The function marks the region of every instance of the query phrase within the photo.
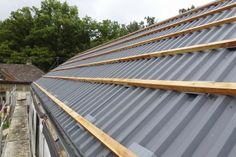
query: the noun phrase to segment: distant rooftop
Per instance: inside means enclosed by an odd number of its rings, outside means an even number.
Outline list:
[[[35,66],[34,65],[20,64],[0,64],[0,82],[18,83],[30,83],[36,80],[41,77],[44,73],[44,72]]]

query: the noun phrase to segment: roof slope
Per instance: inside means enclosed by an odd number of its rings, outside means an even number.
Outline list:
[[[3,80],[3,81],[18,82],[30,83],[40,78],[44,73],[43,71],[39,69],[35,66],[34,65],[18,64],[0,64],[0,70],[3,74],[8,76],[6,80]]]
[[[153,80],[192,81],[228,82],[235,83],[236,63],[236,16],[236,0],[218,1],[176,17],[171,20],[157,24],[145,29],[90,50],[83,54],[74,57],[47,74],[32,85],[34,91],[42,101],[43,105],[57,126],[61,128],[70,141],[71,146],[83,156],[115,156],[115,152],[105,146],[104,142],[95,137],[93,133],[86,131],[86,128],[73,118],[53,100],[39,88],[39,86],[46,90],[62,103],[87,120],[137,155],[145,154],[145,156],[158,156],[168,157],[193,156],[198,157],[207,156],[214,157],[225,156],[234,157],[236,152],[236,97],[225,94],[210,94],[206,92],[198,93],[185,91],[165,90],[141,87],[128,84],[120,84],[115,81],[105,82],[102,78],[113,80],[125,79]],[[93,79],[98,81],[90,81]]]

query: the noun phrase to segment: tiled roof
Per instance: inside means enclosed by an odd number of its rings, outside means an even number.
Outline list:
[[[0,81],[16,82],[21,83],[19,82],[30,83],[37,80],[39,78],[44,74],[42,70],[38,69],[37,67],[33,65],[19,64],[0,64],[0,71],[2,74],[6,79]]]

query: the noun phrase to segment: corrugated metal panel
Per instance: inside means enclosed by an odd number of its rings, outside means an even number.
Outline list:
[[[231,10],[226,10],[226,11],[209,16],[206,17],[208,18],[200,18],[199,20],[195,20],[195,21],[184,24],[183,24],[180,26],[179,26],[169,29],[156,33],[146,36],[134,40],[128,41],[130,42],[125,42],[125,43],[114,46],[111,47],[100,51],[97,51],[93,53],[90,55],[86,55],[86,57],[89,56],[96,54],[99,54],[104,52],[110,50],[123,46],[125,46],[138,42],[153,38],[154,37],[155,37],[171,33],[179,31],[196,26],[204,24],[215,21],[228,17],[234,16],[235,11],[235,8]],[[230,1],[230,4],[231,3],[235,2],[234,1]],[[225,2],[224,4],[228,4],[229,2],[227,3]],[[196,16],[194,13],[192,16]],[[217,8],[213,8],[211,10],[215,9]],[[153,31],[153,29],[150,31],[149,32]],[[145,33],[144,31],[142,34]],[[188,18],[190,18],[189,16]],[[127,39],[129,39],[128,37]],[[73,65],[72,63],[71,65]]]
[[[149,53],[157,51],[176,48],[194,45],[196,44],[207,43],[220,40],[227,39],[235,38],[236,34],[234,30],[236,29],[236,25],[230,24],[226,24],[219,27],[214,27],[211,29],[207,29],[184,35],[176,37],[177,38],[171,38],[155,42],[140,46],[123,50],[109,54],[104,55],[84,60],[73,63],[66,65],[61,66],[58,68],[64,67],[68,67],[83,64],[94,62],[103,61],[105,60],[117,58],[130,56],[140,54]],[[230,16],[235,15],[236,9],[235,7],[230,14]]]
[[[142,37],[135,40],[129,41],[131,42],[126,42],[122,44],[119,44],[115,46],[101,50],[99,50],[92,54],[98,54],[103,52],[109,50],[123,46],[124,46],[138,42],[149,39],[151,39],[151,38],[163,35],[173,32],[175,32],[192,27],[199,25],[206,23],[204,22],[208,23],[212,21],[215,21],[225,17],[230,16],[230,14],[231,10],[229,10],[222,13],[219,13],[212,16],[208,16],[207,18],[202,18],[194,22],[189,23],[181,25],[182,26],[171,28],[173,29],[168,29],[157,33],[151,34],[147,36]],[[224,4],[213,7],[211,7],[202,12],[201,13],[211,10],[216,9],[220,7],[224,6],[227,4],[231,4],[228,2],[224,2]],[[156,27],[155,27],[149,30],[144,31],[144,32],[136,34],[135,36],[137,36],[144,33],[151,32],[157,29],[158,28],[160,28],[160,26]],[[187,16],[183,18],[178,19],[177,21],[172,21],[175,22],[177,22],[184,19],[190,18],[194,16],[199,15],[199,13],[197,14],[193,14],[189,16]],[[125,40],[134,38],[132,36],[125,39]],[[172,23],[172,22],[170,23],[168,23],[168,25]],[[233,2],[232,0],[231,3]]]
[[[65,80],[61,80],[46,78],[42,78],[36,82],[75,111],[84,117],[92,117],[94,126],[95,125],[102,130],[128,148],[134,143],[136,143],[152,152],[157,156],[170,157],[168,156],[181,157],[189,156],[198,157],[206,156],[215,157],[223,156],[234,157],[236,153],[236,96],[231,96],[189,93],[184,93],[127,86],[107,84],[89,83]],[[236,82],[236,57],[235,48],[229,49],[220,49],[202,52],[140,60],[110,64],[58,71],[48,73],[47,75],[52,76],[102,77],[113,78],[131,78],[164,80],[221,81]],[[235,29],[236,23],[224,25],[182,36],[172,39],[164,40],[126,50],[122,52],[106,55],[70,64],[75,65],[121,57],[167,49],[212,42],[236,37]],[[34,85],[31,85],[41,99],[45,108],[70,140],[72,145],[84,156],[115,156],[109,150],[56,105]],[[208,23],[213,20],[226,18],[235,15],[236,9],[223,12],[216,16],[209,17],[198,21],[195,24]],[[180,29],[195,26],[191,24],[182,27],[171,29],[169,33]],[[225,1],[223,5],[234,2],[232,1]]]
[[[225,6],[229,4],[231,4],[235,1],[231,0],[227,0],[229,1],[224,1],[220,3],[216,4],[218,5],[213,5],[209,7],[207,7],[202,10],[196,11],[198,12],[188,14],[184,16],[180,16],[180,17],[174,20],[172,20],[164,24],[155,26],[156,27],[152,27],[143,31],[141,31],[130,36],[123,39],[117,41],[110,44],[107,45],[110,45],[116,43],[123,42],[121,41],[126,41],[128,39],[133,39],[131,38],[136,37],[142,34],[149,32],[151,32],[160,28],[162,28],[171,24],[184,20],[188,18],[190,18],[194,16],[202,14],[208,11],[209,11],[220,8],[221,7]],[[98,50],[102,48],[103,48],[103,47],[96,49]],[[95,51],[95,53],[98,53],[98,51]],[[91,55],[87,55],[85,56],[89,56]]]
[[[205,156],[213,149],[219,149],[213,144],[218,145],[219,141],[225,148],[221,148],[225,156],[232,151],[236,141],[229,143],[225,141],[220,141],[220,137],[229,131],[229,134],[235,134],[235,130],[227,129],[235,125],[236,115],[235,97],[211,95],[204,94],[200,95],[187,94],[168,91],[164,91],[148,89],[110,85],[106,85],[83,83],[68,81],[46,79],[42,79],[39,83],[49,91],[55,95],[67,104],[77,112],[83,116],[92,115],[96,120],[94,124],[123,144],[128,147],[134,142],[138,143],[159,156],[178,156],[177,154],[188,156]],[[110,153],[101,144],[85,131],[80,129],[77,124],[64,113],[46,99],[42,98],[52,114],[62,126],[75,145],[87,156],[94,156],[97,154],[103,154]],[[223,150],[228,148],[228,151]]]
[[[62,76],[92,77],[123,78],[153,79],[164,80],[177,80],[200,81],[213,81],[236,82],[235,72],[236,73],[236,49],[218,49],[205,52],[200,52],[188,54],[173,56],[169,56],[158,58],[125,62],[114,64],[102,65],[98,66],[86,67],[71,70],[51,72],[49,75]]]

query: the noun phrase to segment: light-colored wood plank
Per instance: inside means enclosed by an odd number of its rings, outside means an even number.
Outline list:
[[[236,7],[236,3],[233,3],[226,6],[224,6],[220,8],[203,13],[204,14],[197,15],[193,17],[188,18],[178,22],[168,25],[152,31],[135,36],[132,38],[128,38],[127,40],[123,40],[119,42],[114,42],[106,46],[104,46],[100,48],[96,49],[92,51],[90,51],[90,54],[95,52],[96,51],[111,47],[116,45],[130,41],[141,37],[145,36],[162,31],[166,29],[170,29],[170,28],[178,26],[186,23],[191,22],[198,19],[211,15],[227,10],[231,9],[235,7]],[[77,57],[73,58],[73,59],[62,64],[63,65],[65,65],[76,62],[76,58],[82,57],[80,56]]]
[[[219,26],[225,24],[232,23],[236,21],[236,16],[232,17],[231,17],[220,20],[205,24],[198,26],[197,26],[180,31],[172,33],[165,35],[150,39],[133,44],[126,46],[121,47],[116,49],[111,50],[98,54],[96,54],[83,58],[76,60],[79,61],[84,60],[92,58],[109,54],[113,53],[132,48],[146,44],[159,41],[165,39],[176,37],[182,35],[188,34],[191,33],[205,29],[207,29],[213,27]]]
[[[109,41],[108,42],[97,46],[87,50],[72,58],[69,60],[80,57],[87,55],[91,53],[91,51],[97,50],[99,48],[109,44],[125,38],[138,33],[152,28],[158,26],[165,24],[171,21],[175,20],[179,18],[181,18],[187,15],[198,12],[198,11],[203,10],[206,8],[216,5],[218,5],[218,4],[223,2],[226,0],[216,0],[218,1],[214,1],[202,6],[196,8],[186,12],[170,18],[160,22],[156,23],[152,25],[136,31],[123,36],[113,40]]]
[[[55,142],[58,140],[58,136],[56,132],[55,128],[51,121],[47,118],[45,117],[42,121],[43,124],[47,127],[49,134],[49,135],[52,139],[54,143]],[[60,157],[68,157],[68,155],[65,150],[64,147],[60,146],[59,145],[58,154],[56,154]]]
[[[134,86],[138,87],[149,88],[158,89],[171,90],[183,92],[188,92],[205,93],[214,94],[231,95],[235,96],[236,94],[236,83],[226,82],[217,82],[197,81],[182,81],[162,80],[150,80],[134,79],[130,79],[110,78],[97,78],[77,77],[57,76],[45,76],[45,78],[60,79],[77,81],[86,82],[100,83],[111,84]]]
[[[227,48],[236,47],[236,39],[229,39],[231,40],[226,40],[214,42],[206,44],[202,44],[185,47],[173,49],[159,51],[147,54],[138,55],[127,57],[120,58],[108,60],[97,62],[90,63],[86,64],[82,64],[77,66],[73,66],[57,69],[53,70],[56,71],[66,70],[84,67],[100,65],[116,63],[121,62],[137,60],[142,59],[148,59],[156,57],[160,57],[172,55],[177,55],[187,53],[193,53],[200,52],[205,50],[209,50],[221,48]],[[213,52],[215,51],[210,51]]]
[[[86,119],[80,115],[72,109],[66,105],[61,101],[50,93],[45,89],[38,84],[34,82],[35,85],[44,93],[55,103],[60,107],[67,113],[75,120],[81,125],[89,132],[106,146],[115,154],[118,156],[123,157],[137,157],[134,153],[115,140],[107,134],[101,130],[91,123]]]

